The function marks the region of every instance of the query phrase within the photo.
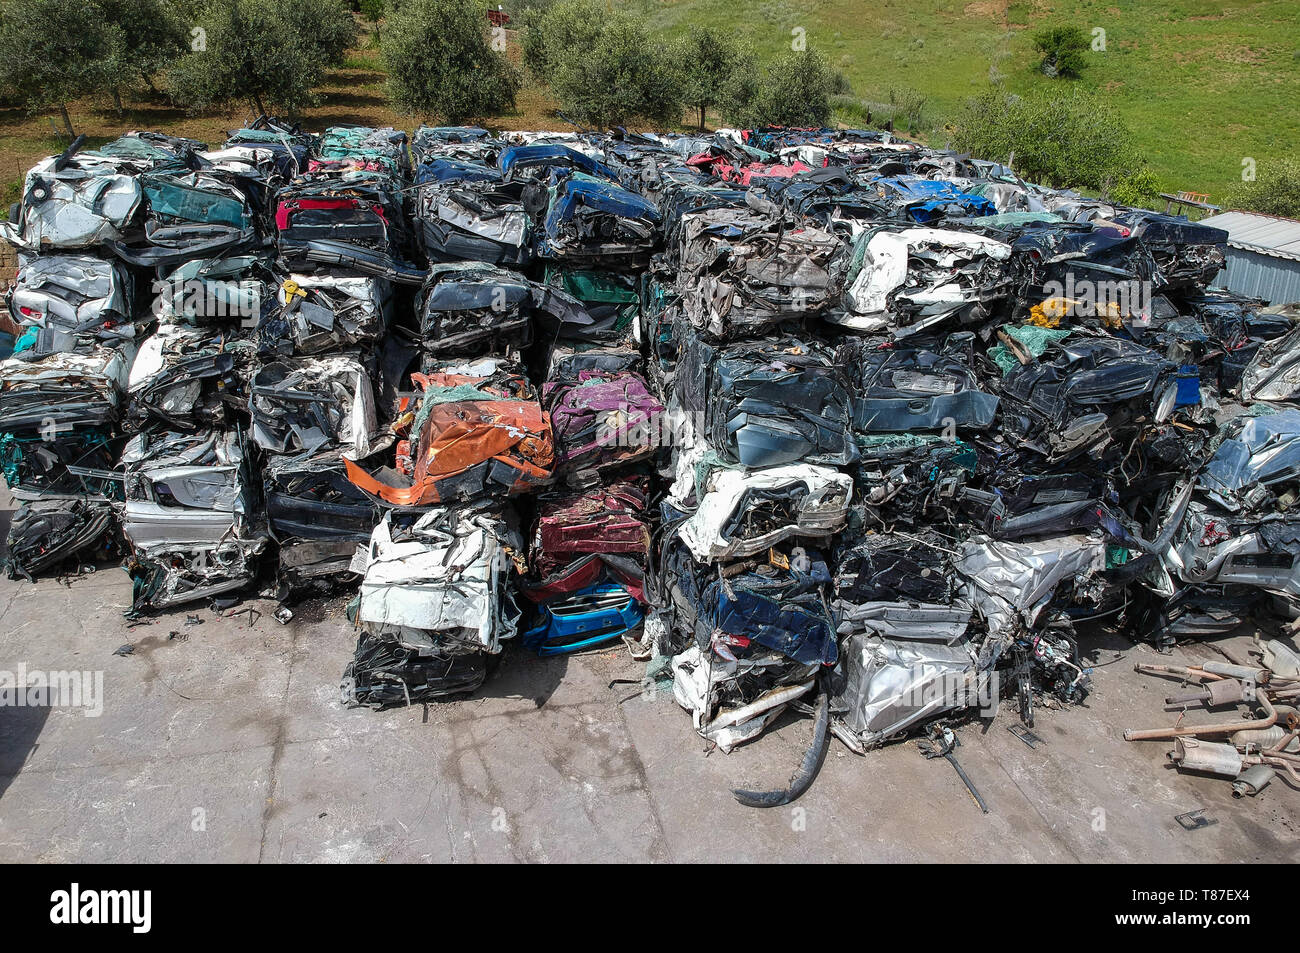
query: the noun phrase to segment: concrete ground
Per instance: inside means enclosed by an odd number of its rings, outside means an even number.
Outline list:
[[[1234,801],[1226,780],[1180,774],[1166,762],[1167,742],[1125,743],[1122,729],[1173,723],[1162,702],[1173,683],[1133,673],[1133,662],[1219,657],[1206,645],[1193,645],[1166,657],[1122,641],[1090,646],[1096,688],[1083,707],[1037,713],[1041,745],[1033,750],[1006,730],[1017,718],[1007,705],[992,724],[960,728],[959,759],[990,806],[983,816],[948,763],[924,760],[912,742],[855,757],[836,741],[811,792],[790,807],[753,811],[734,802],[731,787],[782,787],[800,758],[811,722],[791,716],[771,733],[729,755],[710,753],[668,693],[644,698],[635,685],[607,685],[612,678],[640,679],[644,668],[621,651],[542,661],[514,647],[485,687],[468,700],[382,712],[341,707],[336,686],[355,644],[339,600],[301,605],[289,625],[276,622],[270,601],[244,602],[262,614],[220,617],[202,603],[130,628],[121,615],[131,599],[125,572],[111,566],[70,580],[0,581],[0,669],[103,671],[105,705],[99,718],[71,709],[0,707],[0,861],[138,862],[143,861],[956,861],[1213,862],[1295,861],[1300,846],[1300,793],[1278,780],[1257,799]],[[1214,824],[1184,831],[1174,815],[1203,807]],[[1194,709],[1189,722],[1216,717]]]

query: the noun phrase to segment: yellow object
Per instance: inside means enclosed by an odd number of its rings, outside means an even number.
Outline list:
[[[1041,327],[1056,328],[1060,326],[1061,318],[1071,313],[1077,302],[1072,299],[1068,299],[1061,297],[1047,298],[1030,309],[1029,323]]]
[[[1031,307],[1028,323],[1041,327],[1056,328],[1060,326],[1063,317],[1100,317],[1106,326],[1113,328],[1121,328],[1123,315],[1117,303],[1112,301],[1103,302],[1099,305],[1094,302],[1062,297],[1052,297],[1045,300]]]

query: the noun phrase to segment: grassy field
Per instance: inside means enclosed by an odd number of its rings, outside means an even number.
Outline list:
[[[1089,52],[1089,66],[1079,84],[1100,91],[1122,111],[1144,155],[1167,187],[1195,190],[1219,197],[1240,177],[1243,157],[1254,157],[1260,164],[1295,152],[1300,139],[1300,15],[1295,0],[1236,2],[1209,0],[1113,0],[958,2],[954,0],[758,0],[741,6],[729,0],[631,0],[628,5],[645,13],[656,27],[672,34],[689,24],[726,23],[745,28],[759,52],[774,52],[791,43],[797,27],[850,81],[856,98],[886,104],[892,91],[914,90],[927,97],[925,128],[931,141],[944,145],[943,125],[967,98],[988,87],[992,74],[1015,93],[1059,83],[1036,72],[1031,35],[1040,26],[1060,23],[1105,30],[1105,52]]]
[[[747,33],[760,53],[772,53],[791,43],[797,29],[851,81],[853,97],[881,116],[879,105],[917,95],[926,97],[921,133],[935,145],[945,144],[944,122],[995,78],[1014,92],[1063,83],[1036,73],[1030,35],[1044,24],[1066,23],[1105,31],[1106,51],[1091,53],[1082,86],[1100,91],[1124,113],[1143,153],[1166,186],[1209,193],[1213,202],[1240,176],[1244,156],[1261,164],[1295,151],[1300,131],[1300,20],[1294,0],[1269,0],[1231,5],[1213,0],[1083,0],[1050,3],[1043,0],[992,0],[962,4],[953,0],[759,0],[743,5],[727,0],[608,0],[611,6],[642,11],[656,29],[669,36],[691,24],[720,24]],[[106,100],[72,103],[73,123],[96,145],[132,128],[158,129],[215,143],[248,118],[247,109],[191,117],[159,97],[129,96],[121,118]],[[412,129],[421,118],[397,114],[386,103],[379,54],[364,43],[341,68],[331,72],[320,91],[323,103],[302,118],[311,129],[335,123],[390,124]],[[23,171],[39,158],[61,148],[48,116],[0,108],[0,183],[6,204],[16,199]],[[482,120],[493,128],[566,128],[545,88],[525,88],[513,113]]]

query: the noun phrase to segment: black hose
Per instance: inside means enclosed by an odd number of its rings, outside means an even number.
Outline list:
[[[797,772],[793,775],[787,790],[762,792],[734,789],[733,794],[739,803],[745,806],[759,808],[779,807],[794,802],[809,789],[816,778],[825,760],[829,739],[829,692],[824,678],[818,677],[818,696],[815,712],[815,723],[812,741]]]
[[[86,140],[86,136],[82,134],[75,137],[67,149],[56,158],[53,164],[53,168],[56,172],[61,171],[66,168],[72,158],[80,149],[84,144]]]

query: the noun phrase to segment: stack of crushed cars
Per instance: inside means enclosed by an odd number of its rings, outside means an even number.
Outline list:
[[[392,304],[391,281],[371,259],[386,250],[372,225],[389,217],[400,223],[406,135],[388,130],[335,129],[318,138],[264,116],[211,151],[204,143],[136,132],[91,152],[73,147],[31,169],[5,235],[20,251],[20,270],[7,298],[11,315],[23,331],[4,375],[11,486],[31,494],[11,533],[8,572],[24,575],[120,544],[134,584],[132,613],[229,595],[252,584],[263,569],[277,570],[285,594],[348,573],[357,540],[368,540],[376,509],[344,476],[343,456],[373,454],[386,438],[371,385]],[[312,257],[321,232],[331,234],[331,260]],[[390,203],[380,214],[373,211],[376,192]],[[322,222],[332,212],[345,222]]]
[[[246,382],[253,351],[224,317],[225,306],[242,307],[246,301],[206,302],[172,289],[167,277],[217,261],[253,260],[265,237],[262,213],[275,165],[240,146],[210,154],[203,143],[150,133],[130,133],[94,151],[81,150],[82,139],[30,170],[3,233],[19,253],[19,268],[6,300],[20,332],[12,356],[0,365],[6,482],[22,504],[9,530],[8,575],[28,577],[74,559],[90,561],[126,547],[138,609],[231,589],[245,581],[266,540],[256,523],[245,464]],[[206,321],[208,307],[223,318]]]
[[[786,791],[737,793],[745,804],[784,804],[810,784],[832,735],[859,754],[922,730],[993,712],[1008,697],[1031,725],[1036,706],[1076,703],[1090,690],[1085,637],[1105,625],[1162,647],[1300,613],[1300,330],[1296,309],[1215,291],[1227,234],[1190,221],[1028,184],[1007,167],[867,131],[766,128],[704,135],[501,133],[471,127],[333,128],[317,136],[264,117],[214,151],[192,141],[136,132],[93,152],[72,149],[33,168],[4,235],[22,255],[8,307],[24,333],[0,370],[0,463],[22,507],[10,528],[9,573],[30,576],[125,547],[139,612],[265,585],[285,600],[357,586],[348,610],[359,641],[344,684],[348,702],[382,708],[477,689],[510,639],[544,656],[622,643],[667,683],[703,738],[725,750],[756,738],[785,712],[813,716],[813,745]]]
[[[1002,697],[1011,699],[1029,726],[1036,706],[1080,702],[1091,682],[1079,635],[1106,624],[1158,645],[1229,632],[1271,610],[1294,617],[1298,608],[1291,567],[1298,548],[1283,529],[1300,487],[1276,456],[1295,434],[1287,404],[1300,398],[1300,343],[1295,311],[1211,289],[1223,263],[1225,232],[1180,219],[1030,185],[999,165],[855,131],[763,129],[647,144],[632,167],[664,216],[665,249],[650,268],[644,318],[654,380],[676,425],[648,582],[653,604],[644,636],[700,734],[725,750],[756,737],[787,709],[814,716],[813,744],[785,791],[735,793],[744,804],[785,804],[810,784],[831,734],[859,753],[941,724],[994,714]],[[1243,429],[1254,441],[1245,449],[1231,437]]]
[[[357,702],[378,705],[440,697],[476,688],[509,638],[546,657],[605,645],[640,627],[645,610],[644,569],[650,542],[648,507],[654,418],[662,411],[643,375],[636,334],[642,271],[659,242],[658,217],[650,203],[620,187],[591,145],[565,137],[519,134],[500,139],[477,127],[421,127],[413,137],[412,223],[426,267],[406,322],[398,322],[388,342],[389,365],[400,382],[392,417],[393,449],[375,465],[349,460],[348,478],[387,513],[372,539],[356,613],[366,630],[348,675]]]

